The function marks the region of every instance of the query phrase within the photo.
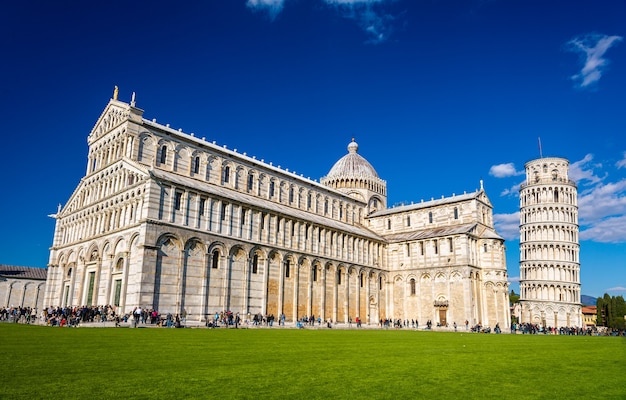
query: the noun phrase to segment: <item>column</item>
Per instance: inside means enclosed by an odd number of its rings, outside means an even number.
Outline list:
[[[335,271],[334,276],[333,283],[332,281],[333,287],[333,316],[332,318],[335,323],[337,322],[338,306],[338,292],[337,277],[339,273],[338,267]]]
[[[371,284],[370,273],[369,270],[366,274],[366,300],[365,298],[366,306],[366,321],[364,321],[368,324],[370,324],[370,300],[369,302],[370,294],[370,286]]]
[[[120,304],[119,309],[122,311],[116,311],[122,315],[126,312],[125,308],[126,302],[126,298],[128,283],[129,270],[130,260],[130,252],[128,251],[123,253],[124,260],[123,271],[123,277],[122,288],[120,296]],[[140,293],[138,293],[137,301],[140,303]],[[139,290],[141,288],[141,284],[139,282],[138,286]],[[139,274],[139,278],[141,278],[141,274]],[[138,306],[142,306],[139,303]]]
[[[251,260],[247,254],[246,259],[244,263],[244,269],[243,274],[245,278],[243,281],[243,286],[242,290],[243,294],[243,308],[242,312],[243,312],[242,318],[245,320],[247,314],[249,310],[248,306],[249,300],[249,286],[250,286],[249,282],[251,277],[250,275],[251,267],[250,269]]]
[[[326,320],[325,310],[326,300],[326,268],[324,265],[321,269],[320,273],[322,281],[321,300],[321,318],[322,320]]]
[[[357,276],[356,289],[356,300],[355,298],[356,304],[356,313],[355,317],[358,317],[357,316],[362,319],[361,311],[360,306],[360,295],[362,290],[361,286],[362,278],[362,272],[359,272]]]
[[[277,311],[279,315],[275,316],[277,319],[283,312],[283,307],[284,285],[284,277],[285,273],[284,266],[285,261],[284,259],[280,261],[279,272],[279,285],[278,302],[278,306]]]
[[[264,317],[267,313],[268,290],[269,271],[270,261],[269,254],[265,261],[265,264],[263,280],[263,295],[264,297],[262,303],[262,314]]]
[[[299,319],[298,312],[298,306],[299,284],[299,277],[300,265],[296,264],[296,267],[294,273],[294,283],[293,304],[293,321],[295,322]]]

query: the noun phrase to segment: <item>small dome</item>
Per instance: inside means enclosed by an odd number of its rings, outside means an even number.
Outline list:
[[[331,169],[326,177],[328,179],[354,177],[374,177],[378,178],[378,174],[369,162],[364,158],[358,154],[358,145],[352,138],[352,142],[347,147],[349,153],[337,161]]]

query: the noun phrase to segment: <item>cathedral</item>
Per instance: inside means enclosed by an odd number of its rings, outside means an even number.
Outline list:
[[[186,313],[188,320],[205,321],[217,312],[229,311],[243,315],[283,315],[287,321],[297,321],[308,315],[342,324],[359,319],[364,324],[378,324],[382,319],[416,320],[423,326],[427,321],[444,326],[463,324],[509,327],[510,315],[504,239],[494,230],[492,206],[483,188],[476,191],[395,207],[387,207],[387,184],[360,152],[354,140],[347,145],[347,153],[330,168],[327,175],[315,181],[247,155],[144,118],[133,97],[129,103],[118,100],[116,91],[88,136],[88,157],[85,174],[65,205],[52,216],[57,220],[49,261],[44,301],[45,306],[113,305],[120,313],[131,313],[136,306],[166,313]]]

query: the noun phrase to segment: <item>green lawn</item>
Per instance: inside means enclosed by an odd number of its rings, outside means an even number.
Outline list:
[[[56,328],[0,323],[0,376],[4,377],[0,398],[15,399],[61,399],[138,398],[142,399],[231,398],[369,398],[410,399],[433,398],[561,399],[585,398],[626,399],[626,342],[623,338],[601,337],[508,335],[377,330],[215,329],[186,329]]]

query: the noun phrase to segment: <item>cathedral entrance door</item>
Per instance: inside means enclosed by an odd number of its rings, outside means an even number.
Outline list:
[[[447,322],[446,316],[447,314],[447,309],[444,308],[440,308],[439,311],[439,321],[441,325],[442,326],[446,326]]]

